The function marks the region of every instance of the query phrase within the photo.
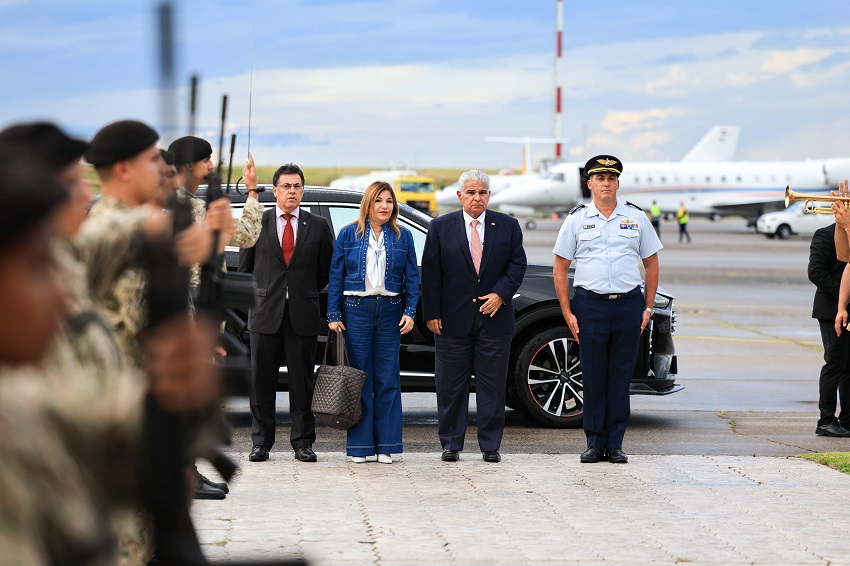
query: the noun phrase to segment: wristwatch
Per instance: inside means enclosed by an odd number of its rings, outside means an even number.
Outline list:
[[[651,314],[649,315],[653,315],[654,313],[654,308],[652,307],[646,307],[645,310]]]

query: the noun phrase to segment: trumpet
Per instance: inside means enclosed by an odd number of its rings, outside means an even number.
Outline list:
[[[843,203],[845,207],[850,206],[850,197],[843,197],[827,195],[820,195],[804,194],[793,191],[790,186],[786,186],[785,197],[785,204],[786,208],[792,203],[798,201],[803,201],[803,212],[806,214],[833,214],[835,213],[830,206],[816,206],[815,202],[824,202],[833,203],[838,202]]]

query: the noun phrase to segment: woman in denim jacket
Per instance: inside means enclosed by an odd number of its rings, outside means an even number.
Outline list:
[[[377,455],[377,461],[392,464],[391,453],[403,453],[399,352],[401,335],[412,330],[419,294],[419,276],[413,239],[409,230],[398,226],[398,205],[391,185],[378,181],[368,186],[361,202],[359,220],[344,227],[339,233],[332,258],[328,288],[328,324],[331,331],[345,332],[347,354],[352,366],[368,372],[361,395],[363,414],[360,422],[348,430],[346,452],[354,463],[363,463]]]

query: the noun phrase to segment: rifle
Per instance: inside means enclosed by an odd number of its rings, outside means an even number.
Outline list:
[[[150,394],[145,403],[146,442],[147,454],[142,492],[153,519],[157,561],[163,564],[207,565],[186,505],[187,498],[185,474],[188,421],[186,416],[164,412]],[[152,328],[173,317],[189,315],[188,293],[190,272],[179,265],[170,239],[163,239],[148,242],[145,257],[148,274],[148,327]],[[174,202],[174,228],[175,234],[192,224],[191,206]]]

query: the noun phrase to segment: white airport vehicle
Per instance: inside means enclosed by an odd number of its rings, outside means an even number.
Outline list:
[[[764,214],[759,217],[756,224],[756,230],[771,239],[777,237],[782,240],[787,239],[792,235],[811,235],[820,228],[828,226],[835,222],[834,216],[822,214],[807,214],[802,211],[804,203],[799,201],[791,204],[787,209]]]

